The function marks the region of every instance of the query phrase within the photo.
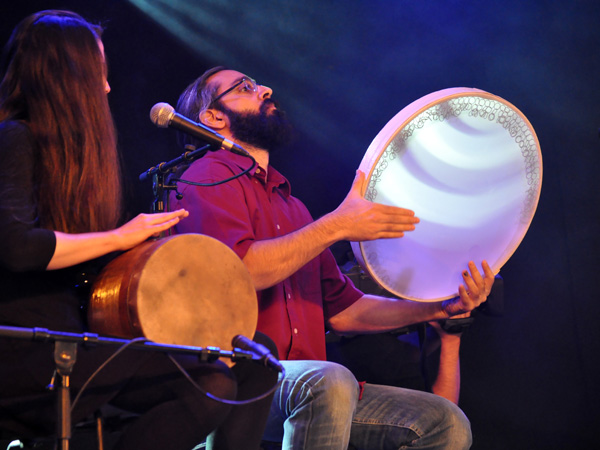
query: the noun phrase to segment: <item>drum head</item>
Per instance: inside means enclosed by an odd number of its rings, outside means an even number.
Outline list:
[[[228,350],[232,349],[231,339],[238,334],[253,338],[258,316],[258,307],[254,287],[246,267],[233,251],[221,242],[208,236],[192,234],[174,236],[156,250],[139,275],[137,305],[137,312],[144,336],[155,341],[180,345],[213,346]]]
[[[412,103],[397,114],[378,134],[368,149],[359,167],[368,176],[364,198],[373,202],[412,209],[421,221],[413,232],[407,232],[403,238],[351,243],[358,262],[383,288],[400,297],[420,301],[438,301],[454,297],[463,281],[461,273],[472,259],[479,267],[482,260],[486,259],[496,274],[518,247],[529,227],[538,203],[542,178],[542,159],[538,140],[534,130],[524,115],[510,103],[494,95],[476,89],[452,88],[432,93]]]

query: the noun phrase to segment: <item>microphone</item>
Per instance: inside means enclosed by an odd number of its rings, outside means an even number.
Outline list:
[[[150,119],[158,128],[166,128],[171,127],[197,138],[217,148],[224,148],[232,152],[248,156],[248,152],[243,149],[242,147],[227,139],[225,137],[202,124],[193,121],[176,112],[172,106],[167,103],[157,103],[151,108],[150,115]]]
[[[236,335],[232,340],[232,345],[237,348],[251,352],[258,357],[259,361],[263,362],[265,366],[280,372],[284,372],[284,369],[280,362],[271,354],[269,349],[263,345],[253,341],[250,339],[242,335]]]

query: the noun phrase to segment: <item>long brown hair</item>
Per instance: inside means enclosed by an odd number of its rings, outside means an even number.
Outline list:
[[[121,174],[119,157],[116,146],[116,134],[106,95],[106,66],[99,45],[102,28],[87,23],[81,16],[71,12],[53,10],[39,12],[24,19],[15,29],[5,48],[0,73],[0,120],[20,120],[27,123],[37,143],[35,170],[37,187],[36,196],[40,226],[58,231],[79,232],[106,230],[116,227],[121,213]]]

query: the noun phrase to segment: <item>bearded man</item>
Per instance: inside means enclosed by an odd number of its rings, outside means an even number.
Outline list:
[[[207,71],[183,92],[177,106],[178,113],[205,125],[243,147],[257,161],[257,166],[243,175],[223,184],[209,187],[179,184],[180,199],[173,194],[171,202],[174,208],[185,208],[191,215],[176,227],[178,233],[202,233],[216,238],[232,248],[248,268],[257,292],[259,313],[257,329],[275,341],[287,374],[275,396],[264,436],[266,440],[281,442],[284,449],[396,449],[404,447],[428,449],[463,449],[471,447],[471,434],[468,419],[454,403],[434,394],[393,387],[359,383],[345,367],[326,361],[325,330],[346,334],[383,332],[422,322],[439,320],[469,312],[487,299],[495,277],[484,261],[482,274],[473,262],[465,269],[457,298],[437,303],[421,303],[362,294],[340,271],[328,247],[340,240],[359,241],[402,237],[420,222],[413,211],[369,202],[360,195],[366,176],[359,171],[348,195],[336,210],[314,221],[305,206],[290,194],[289,181],[269,164],[270,152],[286,144],[291,134],[291,128],[284,114],[272,99],[272,90],[237,71],[217,67]],[[181,178],[198,183],[209,184],[231,178],[251,166],[248,157],[219,149],[192,163]],[[452,383],[456,378],[456,370],[438,374]],[[183,144],[201,145],[190,136],[180,136]],[[440,364],[444,367],[456,367],[458,360],[457,349],[454,364]]]

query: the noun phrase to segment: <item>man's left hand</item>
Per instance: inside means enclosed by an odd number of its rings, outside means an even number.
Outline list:
[[[465,283],[459,286],[459,296],[445,301],[441,304],[443,309],[449,317],[470,312],[487,300],[487,296],[490,294],[492,286],[494,282],[494,274],[486,261],[482,261],[483,277],[473,261],[468,264],[469,270],[465,270],[462,274]]]

